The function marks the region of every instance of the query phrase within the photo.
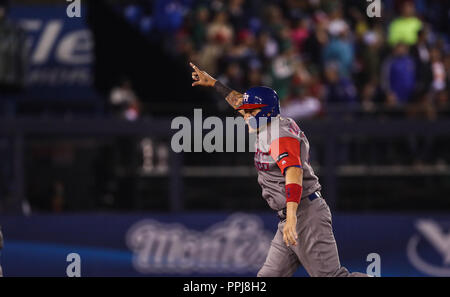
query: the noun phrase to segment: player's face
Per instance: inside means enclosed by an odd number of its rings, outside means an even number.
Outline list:
[[[257,109],[250,109],[244,110],[244,119],[247,124],[248,128],[250,133],[253,133],[257,131],[257,129],[252,128],[249,124],[249,122],[250,118],[254,117],[262,110],[259,108]]]
[[[244,115],[244,120],[248,121],[249,118],[253,116],[253,117],[257,115],[261,110],[260,108],[256,109],[248,109],[244,110],[245,114]]]

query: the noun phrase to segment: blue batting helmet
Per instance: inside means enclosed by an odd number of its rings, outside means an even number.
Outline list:
[[[280,113],[280,109],[279,98],[276,92],[272,88],[261,86],[253,87],[246,91],[243,96],[243,103],[237,109],[241,110],[246,109],[252,109],[261,108],[261,111],[257,114],[255,116],[256,123],[259,123],[259,118],[263,117],[267,117],[267,122],[270,122],[270,118],[278,116]]]

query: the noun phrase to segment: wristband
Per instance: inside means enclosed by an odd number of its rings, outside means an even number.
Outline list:
[[[286,202],[293,202],[300,203],[300,201],[302,193],[302,186],[295,183],[290,183],[292,184],[288,184],[285,186],[286,198]]]

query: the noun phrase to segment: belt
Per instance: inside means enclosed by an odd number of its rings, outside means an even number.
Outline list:
[[[321,198],[322,196],[320,192],[321,191],[317,191],[303,198],[307,198],[311,201],[312,201],[318,198]],[[286,217],[286,213],[287,209],[285,208],[284,208],[277,212],[277,215],[280,220],[284,220]],[[281,215],[280,213],[281,211]]]

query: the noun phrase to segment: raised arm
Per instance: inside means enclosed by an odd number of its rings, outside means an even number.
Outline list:
[[[200,70],[197,66],[190,62],[190,66],[195,70],[192,73],[192,78],[194,81],[191,86],[200,86],[213,87],[218,93],[222,95],[225,99],[235,110],[242,104],[243,98],[243,94],[231,89],[220,82],[214,78],[204,71]],[[242,115],[244,115],[244,113],[241,109],[237,111]]]

